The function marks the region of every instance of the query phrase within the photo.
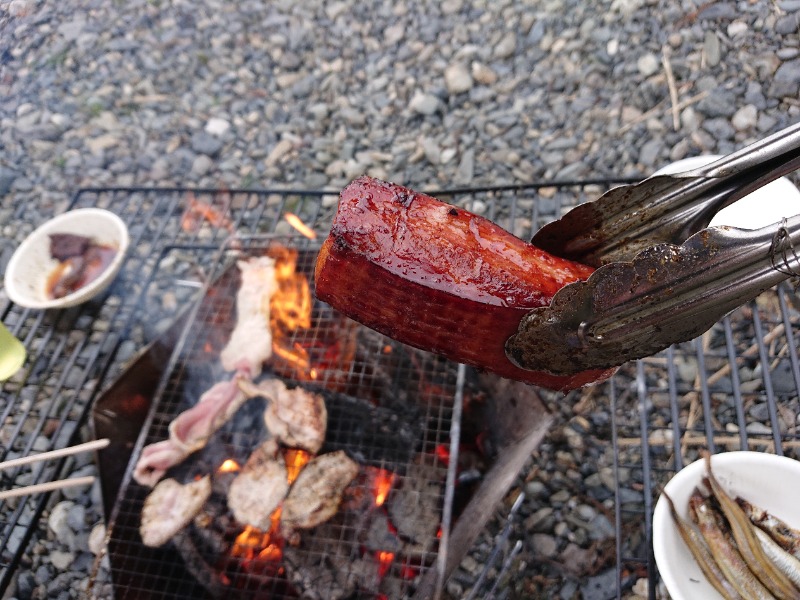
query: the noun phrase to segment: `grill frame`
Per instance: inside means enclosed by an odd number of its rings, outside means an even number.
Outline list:
[[[300,250],[300,271],[310,279],[318,246],[301,236],[238,236],[225,242],[214,260],[202,297],[190,314],[172,353],[133,454],[137,456],[143,444],[159,441],[167,436],[167,427],[180,410],[188,408],[181,385],[190,385],[200,391],[228,377],[216,360],[220,348],[204,349],[209,344],[216,346],[228,339],[235,316],[235,296],[238,286],[234,263],[241,258],[262,255],[273,243]],[[323,372],[318,383],[328,390],[340,387],[343,381],[355,389],[353,398],[397,396],[399,382],[409,383],[419,378],[419,390],[434,380],[441,391],[409,393],[409,402],[425,393],[421,417],[427,423],[450,423],[457,404],[450,404],[458,394],[458,374],[453,364],[448,372],[446,362],[415,351],[412,357],[403,356],[410,350],[374,332],[366,342],[375,348],[362,350],[362,357],[377,354],[390,343],[393,351],[386,353],[386,360],[359,362],[364,359],[356,356],[350,366],[336,365]],[[124,579],[126,583],[115,587],[119,598],[151,598],[155,600],[176,600],[185,596],[183,584],[172,590],[158,591],[158,573],[171,568],[169,581],[185,579],[187,586],[194,583],[192,574],[182,572],[180,557],[147,548],[138,543],[135,528],[141,508],[142,492],[130,479],[132,463],[120,488],[109,520],[112,579]],[[449,440],[451,455],[459,442],[450,429],[430,425],[420,429],[420,452],[414,455],[427,468],[440,473],[441,511],[452,502],[452,488],[444,486],[444,477],[451,470],[437,462],[435,449]],[[311,348],[320,348],[318,331],[334,324],[337,318],[328,306],[315,301],[315,327],[292,337],[290,341]],[[285,586],[277,578],[239,575],[243,583],[271,587],[270,598],[295,598],[290,592],[275,591]],[[264,591],[260,586],[254,597],[247,591],[239,592],[220,586],[215,586],[212,596],[244,598],[263,597]],[[368,370],[394,368],[388,391],[371,378]],[[350,555],[357,551],[357,541],[322,539],[321,543],[341,547]],[[338,424],[339,432],[329,417],[328,437],[348,438],[347,420]],[[420,575],[432,567],[438,553],[425,549],[421,554]],[[162,557],[140,570],[126,565],[150,553]],[[367,460],[365,464],[394,470],[400,489],[406,479],[403,471]],[[177,546],[184,558],[195,552],[185,535]],[[309,381],[278,371],[276,375],[289,382]],[[358,419],[361,415],[345,410],[345,419]],[[402,567],[395,561],[390,568],[390,574]],[[355,527],[349,520],[341,530],[347,531]],[[364,334],[366,329],[358,325],[354,331]],[[124,566],[115,569],[115,561]],[[411,462],[401,466],[411,469]],[[403,394],[410,389],[404,385]],[[400,581],[396,586],[408,585]]]
[[[34,398],[59,396],[68,410],[21,413],[19,429],[8,445],[20,452],[31,451],[34,436],[22,432],[22,426],[41,432],[55,420],[55,430],[47,436],[47,450],[77,442],[96,398],[131,361],[116,359],[125,342],[132,340],[138,352],[161,332],[148,330],[141,319],[146,288],[158,278],[157,263],[185,253],[196,264],[211,256],[228,235],[226,231],[166,232],[168,225],[181,217],[187,192],[201,198],[229,198],[231,221],[238,230],[253,233],[262,227],[275,229],[283,212],[290,209],[324,234],[326,223],[319,220],[336,198],[336,193],[304,190],[229,190],[142,187],[134,188],[88,188],[77,191],[68,208],[99,206],[121,214],[131,228],[134,250],[111,289],[96,302],[56,314],[36,313],[8,303],[0,305],[0,317],[30,350],[34,343],[46,350],[28,359],[21,385],[1,384],[5,398],[12,398],[0,416],[19,415],[22,388],[29,387]],[[771,441],[781,454],[787,441],[795,452],[798,432],[782,435],[775,425],[768,434],[748,434],[744,395],[762,393],[772,424],[778,423],[780,402],[795,402],[800,383],[796,321],[787,284],[780,285],[777,299],[778,313],[753,318],[754,354],[745,358],[748,364],[767,365],[775,359],[774,348],[761,341],[779,326],[792,333],[784,339],[794,390],[786,397],[775,391],[772,377],[766,378],[762,388],[744,392],[735,377],[730,392],[714,391],[714,371],[708,367],[702,339],[692,341],[648,359],[629,364],[630,374],[601,385],[594,393],[607,398],[611,429],[604,433],[614,455],[616,560],[618,598],[632,582],[630,572],[649,575],[649,597],[656,598],[657,579],[650,542],[650,521],[659,483],[683,466],[682,453],[673,453],[688,432],[717,451],[739,448]],[[630,182],[614,179],[584,181],[544,182],[530,185],[431,191],[439,198],[481,213],[524,238],[580,201],[591,200],[613,184]],[[0,593],[8,589],[34,534],[45,535],[41,521],[51,495],[20,500],[10,520],[0,523]],[[490,593],[513,567],[523,532],[514,512],[506,520],[492,524],[486,534],[498,543],[485,565],[498,573],[478,580]],[[685,395],[695,393],[701,416],[718,402],[716,394],[728,393],[739,429],[735,434],[715,429],[709,420],[687,429],[673,420],[680,419]],[[630,407],[644,405],[656,393],[672,415],[672,462],[665,461],[660,447],[650,444],[651,433],[665,428],[653,422],[654,410],[636,411]],[[631,513],[620,507],[619,473],[624,470],[641,473],[643,506]],[[631,556],[621,541],[626,523],[641,520],[647,555]],[[693,357],[699,365],[697,386],[686,387],[676,379],[677,357]],[[726,343],[722,359],[734,362],[742,358],[732,344],[737,341],[735,322],[726,317],[721,326]],[[65,459],[33,474],[30,484],[59,478],[71,464]],[[649,384],[647,375],[655,360],[667,362],[666,386]],[[76,323],[94,323],[99,315],[110,325],[103,331],[93,331],[84,337],[76,336]],[[558,402],[572,406],[581,402],[581,392],[574,392]],[[59,369],[60,376],[48,382],[41,374],[46,367]],[[722,433],[737,439],[723,447],[713,443]],[[137,294],[129,294],[133,281],[146,282]],[[76,381],[66,381],[76,365],[82,372]],[[8,453],[5,445],[0,450],[0,460]],[[754,311],[755,302],[740,310]],[[754,449],[770,449],[762,444]]]

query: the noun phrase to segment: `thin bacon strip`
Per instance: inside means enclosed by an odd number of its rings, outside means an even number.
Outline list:
[[[134,479],[140,484],[151,487],[161,479],[169,468],[179,463],[192,453],[202,448],[207,442],[209,437],[230,419],[230,418],[248,398],[239,388],[237,377],[232,380],[217,383],[202,395],[196,405],[182,412],[170,423],[168,439],[150,445],[144,448],[134,470]]]

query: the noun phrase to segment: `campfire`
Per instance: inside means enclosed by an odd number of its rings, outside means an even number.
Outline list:
[[[336,598],[379,600],[434,597],[471,546],[551,421],[523,390],[506,390],[449,361],[405,346],[349,320],[315,297],[311,283],[320,244],[304,234],[229,234],[233,228],[256,232],[253,220],[268,212],[273,225],[287,215],[269,203],[252,208],[242,196],[197,192],[193,202],[184,202],[184,216],[172,214],[183,239],[196,244],[205,283],[199,303],[188,305],[170,329],[97,401],[93,414],[99,432],[120,442],[103,454],[103,497],[108,514],[110,572],[116,597],[158,600],[185,598]],[[336,509],[318,523],[298,528],[298,506],[286,511],[287,499],[309,469],[320,472],[313,461],[341,452],[358,470],[336,495]],[[194,484],[202,502],[196,511],[158,546],[145,546],[141,535],[143,511],[154,485],[169,478],[181,489]],[[313,450],[277,436],[294,431],[284,413],[295,404],[276,402],[274,396],[295,393],[321,398],[328,416],[323,440]],[[266,468],[280,484],[272,502],[250,521],[231,510],[229,493],[256,468]],[[177,461],[152,470],[153,481],[140,486],[117,466],[127,464],[133,447],[136,466],[159,443]],[[240,298],[246,280],[272,277],[279,273],[265,310],[261,298]],[[158,288],[171,289],[171,271],[157,265]],[[246,382],[269,389],[266,396],[245,394]],[[127,415],[141,393],[143,407],[130,419],[116,416]],[[301,203],[285,203],[307,218],[315,218]],[[226,352],[235,334],[245,353]],[[238,327],[242,305],[248,316],[245,327]],[[208,239],[228,241],[212,251]],[[269,335],[247,336],[250,331],[268,331]]]
[[[408,387],[398,387],[394,380],[401,365],[409,369],[406,351],[314,302],[306,269],[298,268],[299,261],[310,265],[314,258],[288,245],[272,244],[240,254],[207,291],[186,343],[184,365],[191,383],[180,389],[183,411],[172,415],[168,438],[145,447],[137,467],[138,481],[155,487],[144,502],[141,529],[145,538],[153,514],[157,514],[157,488],[166,480],[188,488],[210,474],[210,486],[199,509],[177,527],[168,541],[177,548],[188,571],[215,597],[256,593],[256,597],[303,597],[335,600],[353,597],[382,599],[409,596],[420,574],[434,563],[441,531],[441,509],[447,469],[447,451],[442,442],[426,443],[422,416],[440,390],[412,355]],[[238,482],[257,472],[250,482],[263,481],[272,465],[281,479],[274,508],[247,520],[248,511],[233,502]],[[174,464],[153,468],[151,449],[166,445],[194,448]],[[263,279],[265,267],[275,276],[268,294],[248,299],[250,282]],[[307,420],[319,400],[324,407],[322,434],[317,444]],[[258,350],[265,358],[257,364],[252,360],[253,344],[240,342],[259,325],[266,329],[254,342],[257,349],[266,335],[269,345]],[[297,498],[309,496],[317,498],[331,497],[308,508]],[[218,403],[213,416],[199,415],[212,401]],[[201,379],[211,385],[196,400]],[[415,386],[420,390],[414,399],[404,395]],[[231,376],[229,366],[234,364],[238,374]],[[304,401],[311,412],[300,413]],[[333,469],[348,475],[331,475]]]

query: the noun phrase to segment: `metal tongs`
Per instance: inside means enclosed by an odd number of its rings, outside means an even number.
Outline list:
[[[629,360],[646,357],[679,342],[690,340],[706,331],[729,312],[785,279],[800,275],[800,258],[794,248],[800,246],[800,206],[786,206],[789,219],[754,231],[725,226],[707,228],[715,213],[768,183],[800,167],[800,122],[701,168],[674,175],[656,175],[636,184],[614,188],[596,200],[577,206],[560,219],[538,230],[531,243],[553,254],[599,267],[586,281],[573,283],[559,290],[549,306],[532,310],[522,319],[517,333],[505,343],[508,359],[523,368],[567,376],[584,370],[615,367]]]

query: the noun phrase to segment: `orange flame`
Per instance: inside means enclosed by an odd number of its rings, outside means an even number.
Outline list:
[[[373,486],[373,494],[375,506],[382,506],[385,502],[390,492],[395,480],[395,474],[385,469],[374,469]]]
[[[288,483],[290,484],[294,482],[303,468],[311,459],[311,454],[308,452],[301,449],[291,448],[285,450],[284,454],[284,458],[286,466]]]
[[[270,533],[248,525],[243,530],[236,538],[232,548],[232,553],[236,556],[243,558],[246,560],[252,560],[262,548],[269,544],[270,538]]]
[[[307,280],[303,273],[296,273],[297,251],[285,249],[276,259],[275,268],[275,275],[278,286],[270,301],[270,325],[284,332],[292,331],[299,328],[308,329],[311,325],[311,315],[312,301],[310,288]]]
[[[285,220],[300,233],[306,237],[313,240],[317,238],[316,232],[307,225],[296,215],[290,212],[286,212],[284,215]]]
[[[296,370],[298,374],[305,373],[308,369],[310,364],[307,351],[303,347],[298,344],[294,344],[292,348],[287,348],[281,345],[280,340],[277,342],[273,341],[273,353],[282,359]]]
[[[258,555],[259,559],[271,562],[279,562],[282,558],[282,549],[279,544],[269,543]]]
[[[234,459],[226,459],[220,466],[217,471],[220,473],[228,473],[237,472],[241,469],[239,465]]]
[[[307,349],[298,343],[292,343],[291,338],[298,330],[305,330],[311,328],[312,298],[307,278],[301,273],[295,272],[298,255],[297,250],[281,247],[270,249],[270,254],[275,260],[275,276],[278,287],[269,302],[270,327],[273,337],[273,354],[291,368],[294,376],[303,379],[312,379],[310,360]]]
[[[225,216],[226,208],[222,209],[217,208],[207,202],[196,199],[193,193],[187,192],[187,206],[181,218],[181,228],[185,231],[190,233],[198,231],[204,221],[217,228],[224,228],[233,233],[234,229],[233,225],[229,219]]]
[[[379,576],[383,578],[390,568],[392,563],[394,560],[395,554],[391,552],[380,551],[375,554],[379,564]]]
[[[263,561],[281,561],[283,540],[278,533],[280,522],[281,507],[279,507],[270,516],[270,528],[266,531],[246,525],[241,533],[237,536],[231,549],[231,554],[246,561],[250,561],[257,557]]]

